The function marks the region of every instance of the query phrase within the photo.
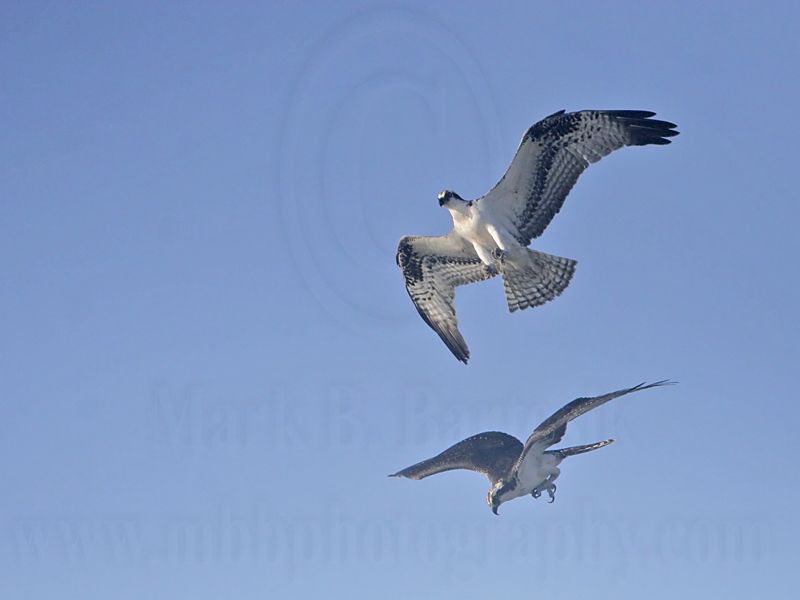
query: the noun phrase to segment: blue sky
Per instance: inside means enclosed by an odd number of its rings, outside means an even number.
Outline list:
[[[0,8],[0,207],[0,263],[2,271],[0,358],[0,595],[4,598],[363,598],[543,596],[639,598],[754,597],[767,581],[773,594],[787,598],[796,562],[800,492],[796,466],[798,327],[796,155],[800,8],[791,3],[512,3],[490,8],[452,3],[237,3],[82,3],[4,2]],[[678,124],[682,133],[671,146],[625,149],[587,170],[536,249],[579,260],[577,274],[563,297],[543,307],[509,316],[499,280],[458,290],[458,312],[473,360],[461,366],[417,316],[393,260],[397,241],[404,234],[440,234],[451,226],[435,195],[447,187],[470,199],[487,191],[503,173],[525,127],[561,108],[649,109]],[[614,436],[616,444],[565,463],[555,504],[525,498],[503,506],[499,519],[485,505],[486,479],[463,471],[416,482],[385,477],[475,432],[497,429],[525,438],[540,420],[569,400],[666,377],[681,384],[623,398],[572,423],[565,442],[579,444]]]

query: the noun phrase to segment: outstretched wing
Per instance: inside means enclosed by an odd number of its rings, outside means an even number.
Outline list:
[[[557,411],[540,424],[528,438],[514,469],[519,469],[530,453],[539,454],[549,447],[561,441],[566,431],[567,423],[577,417],[618,397],[634,392],[661,386],[675,384],[667,379],[651,384],[642,383],[633,387],[620,390],[596,397],[580,398],[572,401]]]
[[[407,291],[422,318],[440,337],[458,360],[466,364],[469,357],[468,347],[459,330],[454,305],[455,287],[488,279],[497,274],[481,262],[472,246],[451,232],[448,236],[436,237],[403,237],[400,241],[396,258],[398,266],[402,269]]]
[[[652,119],[655,113],[648,111],[614,110],[589,110],[567,113],[562,110],[540,121],[526,131],[515,156],[503,178],[481,201],[491,202],[498,215],[516,228],[515,237],[524,246],[542,234],[552,219],[560,210],[568,194],[580,175],[590,165],[622,146],[658,144],[670,144],[669,138],[678,134],[673,123]]]
[[[391,477],[404,477],[417,480],[442,472],[457,469],[466,469],[485,474],[493,483],[506,476],[519,457],[523,447],[521,441],[511,435],[500,432],[484,432],[470,437],[452,446],[435,457],[425,460],[391,475]]]

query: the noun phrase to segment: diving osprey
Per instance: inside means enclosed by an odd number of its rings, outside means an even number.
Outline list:
[[[611,400],[633,392],[675,383],[667,380],[650,384],[643,384],[591,398],[579,398],[567,404],[540,424],[529,437],[524,445],[516,438],[503,432],[486,432],[474,435],[452,446],[435,457],[420,462],[391,475],[417,480],[449,470],[464,469],[475,471],[486,475],[493,484],[488,494],[487,501],[494,514],[498,514],[498,508],[504,502],[529,494],[538,499],[545,490],[553,503],[556,489],[554,482],[561,472],[558,466],[564,458],[602,448],[615,440],[608,439],[591,444],[552,450],[546,449],[562,440],[565,434],[567,423],[579,416]]]
[[[470,350],[458,329],[454,303],[454,287],[502,275],[510,312],[540,305],[558,296],[568,285],[574,273],[576,261],[528,249],[531,240],[541,235],[560,208],[579,176],[589,165],[619,148],[632,145],[669,144],[669,138],[678,134],[673,123],[652,119],[655,113],[647,111],[613,110],[590,110],[568,113],[562,110],[544,119],[527,130],[507,171],[491,191],[476,200],[467,201],[451,190],[439,193],[439,205],[449,210],[453,220],[453,229],[447,236],[431,237],[407,236],[400,240],[396,260],[403,273],[407,290],[423,320],[436,332],[459,361],[467,362]]]

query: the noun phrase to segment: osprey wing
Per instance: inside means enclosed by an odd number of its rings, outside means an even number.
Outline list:
[[[674,382],[665,380],[650,384],[644,383],[596,397],[580,398],[572,401],[557,411],[540,424],[529,437],[514,468],[519,470],[529,453],[540,454],[547,448],[561,441],[566,431],[567,423],[577,417],[618,397],[634,392],[661,386],[674,384]]]
[[[493,483],[506,476],[519,457],[523,447],[521,441],[511,435],[500,432],[484,432],[470,437],[452,446],[435,457],[425,460],[391,475],[391,477],[404,477],[417,480],[442,472],[457,469],[466,469],[485,474]]]
[[[402,270],[407,291],[423,320],[436,332],[458,360],[467,363],[469,352],[467,345],[459,330],[454,305],[455,287],[488,279],[498,274],[485,266],[479,259],[472,246],[452,233],[441,237],[403,237],[400,241],[396,257],[397,264]]]
[[[580,175],[589,165],[623,146],[656,144],[661,145],[670,143],[669,137],[679,135],[673,123],[652,119],[655,113],[648,111],[616,110],[589,110],[567,113],[562,110],[540,121],[526,131],[514,158],[503,178],[483,199],[492,202],[498,213],[516,227],[515,238],[526,247],[531,240],[541,235],[562,206],[568,194]]]

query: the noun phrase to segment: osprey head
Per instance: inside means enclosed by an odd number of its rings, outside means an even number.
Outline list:
[[[440,207],[445,206],[450,202],[454,200],[464,202],[466,201],[456,193],[450,190],[446,190],[438,193],[438,199]]]
[[[494,485],[489,492],[487,498],[487,502],[495,515],[498,515],[499,506],[508,499],[508,494],[516,488],[516,483],[514,480],[510,481],[499,480]]]

